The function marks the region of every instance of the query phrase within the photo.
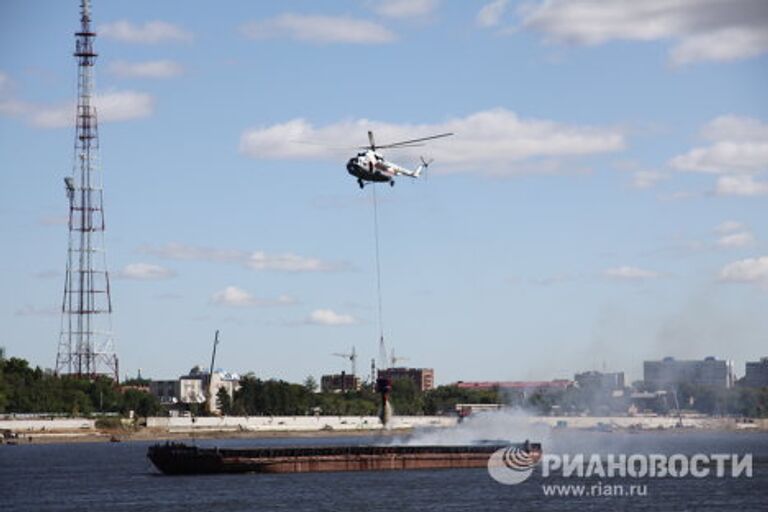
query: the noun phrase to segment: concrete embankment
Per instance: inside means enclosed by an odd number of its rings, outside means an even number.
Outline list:
[[[60,418],[56,419],[18,419],[0,420],[0,431],[8,430],[14,432],[55,432],[68,431],[91,430],[95,430],[95,419],[79,418]]]
[[[18,419],[0,420],[0,432],[10,432],[7,442],[95,442],[113,439],[126,440],[132,439],[145,440],[185,439],[189,437],[234,437],[287,436],[318,436],[382,433],[381,421],[375,416],[345,416],[229,417],[151,417],[140,421],[138,425],[123,419],[123,428],[102,429],[97,428],[95,419]],[[401,433],[416,428],[443,428],[455,426],[458,418],[443,416],[399,416],[393,419],[386,433]]]
[[[563,427],[579,429],[609,428],[616,429],[640,429],[645,430],[678,428],[681,420],[683,427],[699,429],[720,430],[768,430],[768,419],[757,419],[745,421],[739,418],[729,418],[687,415],[680,420],[677,416],[608,416],[604,417],[586,416],[546,416],[528,417],[529,422],[534,423],[545,424],[550,427]]]
[[[314,436],[367,434],[378,433],[401,433],[414,429],[455,427],[459,422],[456,416],[394,416],[387,432],[382,430],[379,418],[372,416],[282,416],[228,417],[151,417],[141,421],[139,426],[127,420],[123,420],[124,429],[98,429],[94,419],[81,418],[29,419],[0,419],[0,432],[11,432],[6,441],[46,442],[106,441],[116,437],[122,440],[135,439],[182,439],[195,436],[204,437]],[[617,430],[635,429],[640,430],[672,429],[679,427],[679,418],[672,416],[635,416],[587,417],[565,416],[521,416],[515,418],[510,430],[519,427],[520,421],[533,425],[543,425],[554,428]],[[686,428],[731,431],[747,430],[768,431],[768,419],[742,420],[734,418],[716,418],[690,415],[682,417],[682,426]]]
[[[206,417],[190,418],[186,417],[166,418],[147,418],[146,428],[175,432],[212,431],[279,432],[305,432],[381,430],[381,421],[376,416],[295,416],[279,417],[261,416],[259,417]],[[395,416],[388,427],[392,429],[406,429],[430,427],[449,427],[457,425],[457,418],[445,416]]]

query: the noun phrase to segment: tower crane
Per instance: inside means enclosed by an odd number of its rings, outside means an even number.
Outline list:
[[[391,367],[393,368],[397,366],[398,362],[410,360],[409,359],[408,357],[400,357],[395,355],[395,350],[393,347],[391,350],[391,354],[390,359]]]
[[[354,345],[350,353],[333,353],[332,355],[339,357],[342,357],[349,360],[351,365],[351,373],[353,376],[357,376],[356,367],[357,355]]]

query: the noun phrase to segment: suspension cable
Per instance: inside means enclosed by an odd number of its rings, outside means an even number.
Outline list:
[[[378,210],[377,204],[376,183],[371,183],[374,220],[375,254],[377,285],[378,319],[380,342],[383,346],[383,331],[384,333],[383,322],[382,294],[381,279],[380,252],[379,241]],[[385,364],[385,360],[380,363]]]

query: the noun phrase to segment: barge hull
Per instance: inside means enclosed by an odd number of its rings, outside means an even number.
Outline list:
[[[509,445],[459,446],[356,446],[334,447],[229,449],[207,448],[168,443],[164,445],[156,445],[149,448],[148,457],[159,470],[166,474],[254,473],[287,473],[434,469],[463,468],[485,468],[491,454],[501,448],[509,448]],[[525,443],[524,447],[540,453],[540,445]]]

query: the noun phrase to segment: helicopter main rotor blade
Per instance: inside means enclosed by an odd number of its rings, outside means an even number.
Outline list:
[[[374,139],[373,132],[369,130],[368,133],[368,137],[370,145],[370,149],[374,150],[375,152],[376,147]]]
[[[440,138],[446,137],[454,135],[453,133],[445,133],[441,134],[431,136],[403,141],[377,146],[380,148],[391,148],[410,144]]]
[[[403,148],[416,147],[422,147],[426,145],[424,144],[402,144],[394,147],[388,146],[377,146],[377,149],[382,148],[399,149]],[[361,150],[371,149],[371,146],[359,146],[355,149],[363,149]]]

